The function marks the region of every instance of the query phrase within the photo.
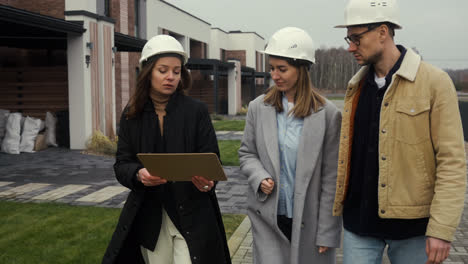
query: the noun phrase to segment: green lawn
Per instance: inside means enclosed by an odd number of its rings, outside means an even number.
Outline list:
[[[240,140],[219,140],[218,143],[220,150],[222,164],[226,166],[239,166],[239,161],[237,152],[240,146]]]
[[[80,206],[74,206],[52,203],[20,203],[0,201],[0,263],[12,263],[16,264],[29,263],[59,264],[70,263],[74,264],[81,263],[100,263],[102,257],[116,225],[121,209]],[[223,219],[229,238],[243,219],[244,215],[224,214]]]
[[[220,120],[218,121],[214,120],[213,123],[213,125],[216,131],[243,131],[244,129],[245,124],[245,120]]]

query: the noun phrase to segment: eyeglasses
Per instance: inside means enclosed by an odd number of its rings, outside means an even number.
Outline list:
[[[353,34],[349,36],[347,36],[343,39],[347,42],[348,45],[352,43],[351,42],[358,46],[360,45],[360,40],[364,34],[365,34],[377,28],[378,27],[369,27],[369,29],[361,33],[357,34]]]

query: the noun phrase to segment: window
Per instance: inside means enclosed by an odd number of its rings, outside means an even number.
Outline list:
[[[256,71],[261,72],[263,72],[264,68],[263,70],[263,54],[257,51],[256,52]]]
[[[223,61],[227,61],[226,50],[222,49],[220,49],[220,60]]]
[[[139,29],[140,19],[140,2],[139,0],[135,0],[134,3],[134,27],[135,37],[139,37],[140,35]]]
[[[104,16],[108,17],[112,16],[110,14],[110,0],[104,0]]]

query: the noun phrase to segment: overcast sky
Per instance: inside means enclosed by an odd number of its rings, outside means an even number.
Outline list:
[[[165,0],[168,2],[211,24],[212,27],[218,27],[226,31],[234,30],[255,31],[267,40],[277,30],[286,26],[296,26],[304,29],[311,35],[318,47],[346,47],[343,38],[346,34],[346,30],[332,28],[336,25],[344,22],[344,16],[345,0]],[[441,68],[461,69],[468,68],[468,0],[400,0],[400,22],[403,27],[402,31],[397,29],[395,40],[397,44],[402,44],[406,47],[416,47],[425,60]]]

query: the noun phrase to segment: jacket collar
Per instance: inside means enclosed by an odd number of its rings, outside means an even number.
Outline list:
[[[421,57],[417,54],[411,49],[407,49],[407,52],[399,69],[395,74],[400,76],[408,80],[409,81],[414,82],[417,73],[421,62]]]
[[[414,81],[421,62],[421,57],[417,54],[411,49],[407,49],[407,51],[404,57],[400,67],[395,74],[400,76],[412,82]],[[362,79],[366,76],[369,71],[370,66],[363,66],[351,79],[348,84],[348,94],[350,95],[354,93],[358,89],[356,89]]]

